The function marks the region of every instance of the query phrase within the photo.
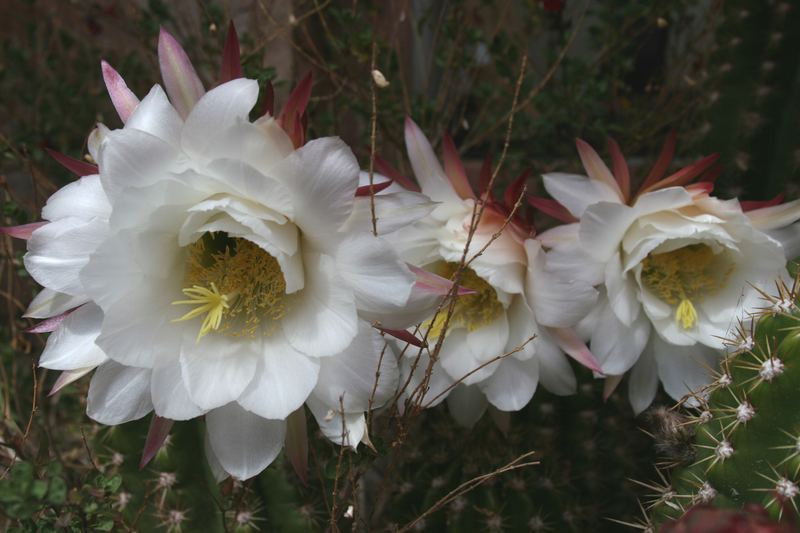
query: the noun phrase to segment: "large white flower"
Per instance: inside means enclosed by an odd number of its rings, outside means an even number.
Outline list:
[[[800,202],[744,212],[736,199],[724,201],[709,195],[713,181],[690,182],[710,169],[716,157],[709,157],[664,178],[673,148],[671,139],[638,193],[632,196],[627,166],[616,144],[610,142],[615,170],[613,174],[588,144],[578,140],[578,149],[588,176],[549,173],[543,177],[546,189],[577,222],[552,229],[540,237],[550,249],[551,266],[598,286],[602,295],[592,313],[580,326],[605,374],[618,377],[633,368],[629,388],[629,398],[637,413],[649,405],[654,397],[659,378],[668,394],[677,399],[705,384],[740,310],[756,307],[759,294],[755,288],[786,274],[784,245],[767,233],[784,228],[800,217]],[[797,247],[797,235],[784,231],[786,246]]]
[[[586,282],[564,280],[546,268],[546,259],[538,241],[530,238],[531,230],[516,216],[504,229],[508,209],[485,194],[486,208],[469,245],[461,286],[473,292],[457,297],[438,359],[430,367],[430,353],[408,348],[401,360],[401,370],[410,384],[405,393],[424,406],[435,405],[447,397],[450,411],[459,422],[469,426],[478,420],[489,403],[501,411],[518,411],[530,401],[540,381],[550,390],[559,394],[571,394],[575,387],[575,376],[559,345],[590,367],[594,361],[586,348],[567,327],[574,324],[587,313],[597,292]],[[438,203],[430,215],[390,237],[408,262],[449,278],[455,273],[464,253],[476,204],[481,202],[474,193],[450,139],[445,139],[445,169],[440,165],[428,141],[414,122],[407,119],[405,133],[409,158],[422,192]],[[443,333],[446,309],[422,324],[421,333],[427,332],[431,348]],[[487,245],[485,251],[473,259]]]
[[[268,114],[252,123],[248,117],[258,97],[258,82],[238,77],[206,92],[177,42],[163,31],[158,48],[168,96],[157,84],[140,103],[112,68],[103,64],[107,85],[125,126],[114,131],[101,127],[93,134],[89,147],[100,169],[55,193],[42,211],[45,223],[31,233],[25,263],[32,276],[45,287],[27,313],[55,326],[39,364],[67,372],[57,386],[97,368],[90,384],[87,412],[96,421],[113,425],[140,418],[152,411],[162,419],[183,420],[205,415],[209,461],[237,478],[249,478],[268,466],[283,446],[287,417],[307,403],[326,436],[355,447],[365,434],[363,411],[386,401],[396,388],[397,367],[393,357],[380,358],[383,337],[363,319],[391,322],[391,313],[407,304],[417,277],[383,239],[372,236],[354,206],[360,168],[348,147],[336,137],[305,142],[297,127],[306,102],[290,100],[293,114],[276,120]],[[380,202],[378,211],[387,224],[398,224]],[[380,381],[374,383],[380,359]]]

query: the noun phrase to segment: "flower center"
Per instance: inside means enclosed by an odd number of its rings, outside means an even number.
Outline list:
[[[663,301],[676,307],[675,318],[678,324],[685,330],[695,327],[697,320],[697,313],[694,304],[705,296],[716,292],[723,288],[735,265],[721,265],[719,259],[722,254],[715,254],[709,246],[704,244],[693,244],[668,252],[650,254],[643,260],[641,278],[645,286]]]
[[[470,268],[465,268],[462,274],[460,286],[474,290],[474,293],[457,297],[448,326],[449,330],[461,327],[471,332],[491,323],[503,312],[503,306],[498,300],[496,291],[493,287]],[[429,328],[429,337],[436,339],[443,333],[447,310],[446,305],[436,317],[423,323],[423,332]],[[458,268],[458,263],[448,262],[439,262],[430,271],[450,280]]]
[[[254,336],[258,333],[268,335],[275,331],[278,320],[285,316],[287,309],[286,283],[279,264],[275,258],[254,243],[242,238],[233,238],[223,233],[216,232],[206,234],[189,246],[183,293],[188,299],[174,301],[173,305],[185,305],[194,307],[175,321],[185,321],[203,317],[197,340],[214,330],[233,336]]]

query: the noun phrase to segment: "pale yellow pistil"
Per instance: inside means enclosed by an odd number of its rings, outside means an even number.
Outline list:
[[[683,329],[691,329],[696,325],[697,319],[697,313],[695,308],[691,301],[687,298],[683,298],[676,309],[675,316],[677,322],[681,325]]]
[[[648,255],[643,262],[641,278],[645,286],[663,301],[675,307],[675,319],[678,325],[686,330],[694,328],[697,324],[698,316],[695,303],[704,297],[720,290],[725,284],[734,266],[721,264],[718,257],[709,246],[702,244],[694,244],[668,252]]]
[[[172,302],[173,305],[191,305],[195,307],[181,317],[173,320],[173,322],[177,322],[190,320],[205,314],[200,330],[197,337],[197,341],[212,331],[218,330],[220,326],[224,312],[230,308],[230,299],[228,295],[220,294],[214,282],[211,282],[210,289],[196,285],[190,288],[186,288],[182,290],[183,294],[190,299],[184,300],[180,300]]]

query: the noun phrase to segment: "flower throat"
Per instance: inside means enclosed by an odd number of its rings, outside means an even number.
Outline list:
[[[268,335],[275,331],[278,322],[287,312],[286,283],[279,264],[275,258],[254,243],[242,238],[233,238],[222,232],[207,233],[189,246],[183,292],[187,299],[174,301],[172,305],[182,305],[194,307],[174,322],[203,318],[197,340],[213,331],[219,331],[228,335],[253,337],[257,334]]]
[[[458,296],[448,326],[448,330],[459,327],[463,327],[472,332],[493,322],[503,311],[503,305],[499,302],[495,289],[470,268],[464,268],[459,286],[475,290],[473,294]],[[429,320],[422,324],[422,332],[429,328],[429,337],[435,339],[442,335],[447,314],[447,306],[445,306],[433,320]],[[448,262],[439,262],[430,271],[450,280],[458,267],[458,263]]]
[[[645,286],[663,301],[671,305],[677,305],[675,316],[676,322],[684,329],[694,328],[697,322],[697,312],[693,302],[697,302],[707,295],[713,294],[723,288],[734,267],[732,264],[722,272],[716,255],[710,247],[704,244],[693,244],[668,252],[648,255],[643,262],[641,278]]]

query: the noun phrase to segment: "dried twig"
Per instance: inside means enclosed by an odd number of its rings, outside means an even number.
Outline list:
[[[538,465],[540,461],[526,461],[537,452],[530,451],[523,454],[506,465],[486,474],[482,474],[463,483],[440,499],[429,508],[413,520],[399,529],[397,533],[403,533],[412,530],[416,524],[423,520],[428,516],[442,508],[455,499],[469,492],[488,480],[504,473],[519,469]]]

